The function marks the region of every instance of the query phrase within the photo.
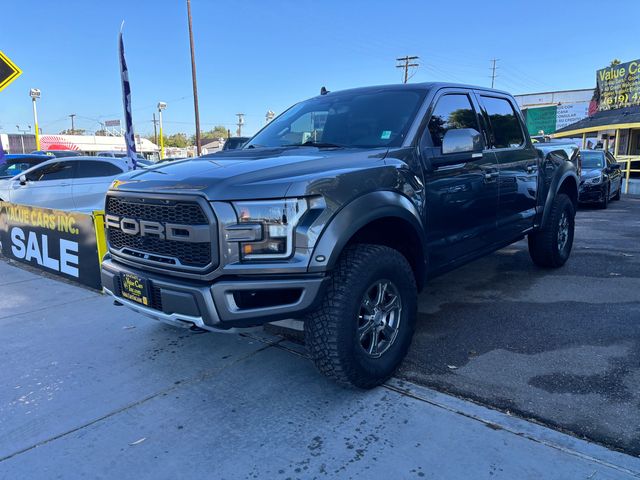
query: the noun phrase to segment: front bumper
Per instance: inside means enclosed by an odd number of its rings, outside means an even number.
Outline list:
[[[582,184],[579,189],[579,202],[584,203],[601,203],[605,197],[606,193],[605,183],[594,185]]]
[[[120,303],[140,313],[168,324],[187,327],[194,325],[204,329],[215,331],[255,326],[274,321],[292,318],[299,318],[316,306],[323,293],[327,277],[322,274],[263,276],[255,275],[220,279],[211,283],[178,280],[174,277],[165,276],[136,269],[122,264],[112,259],[105,259],[102,264],[102,283],[104,292],[112,296]],[[149,285],[150,306],[145,306],[122,297],[120,283],[121,273],[133,273],[147,280]]]

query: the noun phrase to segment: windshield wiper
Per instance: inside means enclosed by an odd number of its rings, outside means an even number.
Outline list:
[[[310,140],[303,143],[297,144],[291,144],[283,145],[287,147],[294,146],[310,146],[320,148],[347,148],[343,145],[340,145],[331,143],[323,142],[315,142]]]

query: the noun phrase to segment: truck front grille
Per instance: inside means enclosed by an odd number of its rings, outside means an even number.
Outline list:
[[[144,220],[157,221],[165,223],[172,223],[192,225],[199,225],[208,224],[209,222],[201,207],[196,203],[175,202],[171,204],[158,204],[142,202],[141,199],[128,199],[125,197],[108,196],[107,201],[106,210],[108,214],[112,214],[123,217],[133,218],[139,220]]]
[[[122,256],[133,262],[144,264],[162,265],[169,269],[204,269],[212,267],[217,259],[216,246],[209,242],[189,242],[169,240],[155,236],[132,235],[116,228],[107,228],[107,241],[112,254]],[[124,218],[169,224],[188,225],[206,225],[215,228],[215,221],[209,219],[198,202],[163,200],[155,198],[107,195],[105,214]]]

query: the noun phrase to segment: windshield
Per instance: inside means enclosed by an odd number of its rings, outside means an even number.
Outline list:
[[[35,163],[34,164],[24,161],[11,161],[7,163],[0,164],[0,177],[15,176],[32,167]]]
[[[582,151],[580,155],[581,155],[581,165],[583,169],[596,169],[604,167],[604,156],[602,152],[594,151]]]
[[[376,91],[336,93],[314,98],[295,105],[273,121],[254,137],[244,148],[275,147],[304,144],[331,147],[344,147],[363,148],[400,146],[413,119],[423,100],[425,92],[417,90],[384,90]]]

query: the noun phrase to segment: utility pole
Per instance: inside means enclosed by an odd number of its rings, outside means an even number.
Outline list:
[[[492,67],[491,84],[491,88],[494,88],[495,83],[495,79],[497,76],[496,71],[497,69],[496,64],[499,59],[494,58],[493,60],[492,58]]]
[[[158,142],[157,131],[157,126],[158,120],[156,120],[155,111],[153,114],[153,118],[154,136],[154,142],[157,146]]]
[[[74,119],[76,115],[77,114],[70,114],[69,116],[71,119],[71,134],[72,136],[75,132],[74,123]]]
[[[395,59],[402,64],[396,65],[396,68],[404,68],[404,83],[406,84],[408,81],[408,71],[410,67],[418,67],[420,63],[411,63],[411,62],[420,58],[417,56],[406,56]]]
[[[237,136],[240,137],[242,136],[242,127],[244,124],[244,115],[243,113],[239,113],[237,114],[236,114],[238,118],[237,125],[238,127],[237,132]]]
[[[165,108],[166,110],[167,104],[164,102],[158,102],[157,108],[158,106],[159,119],[160,147],[160,160],[164,159],[164,141],[162,116],[162,112]]]
[[[195,130],[197,154],[199,157],[201,154],[201,149],[200,128],[199,115],[198,100],[196,76],[196,72],[195,57],[193,36],[192,25],[191,4],[190,0],[187,0],[188,21],[191,56],[192,77],[194,102],[195,120]]]

